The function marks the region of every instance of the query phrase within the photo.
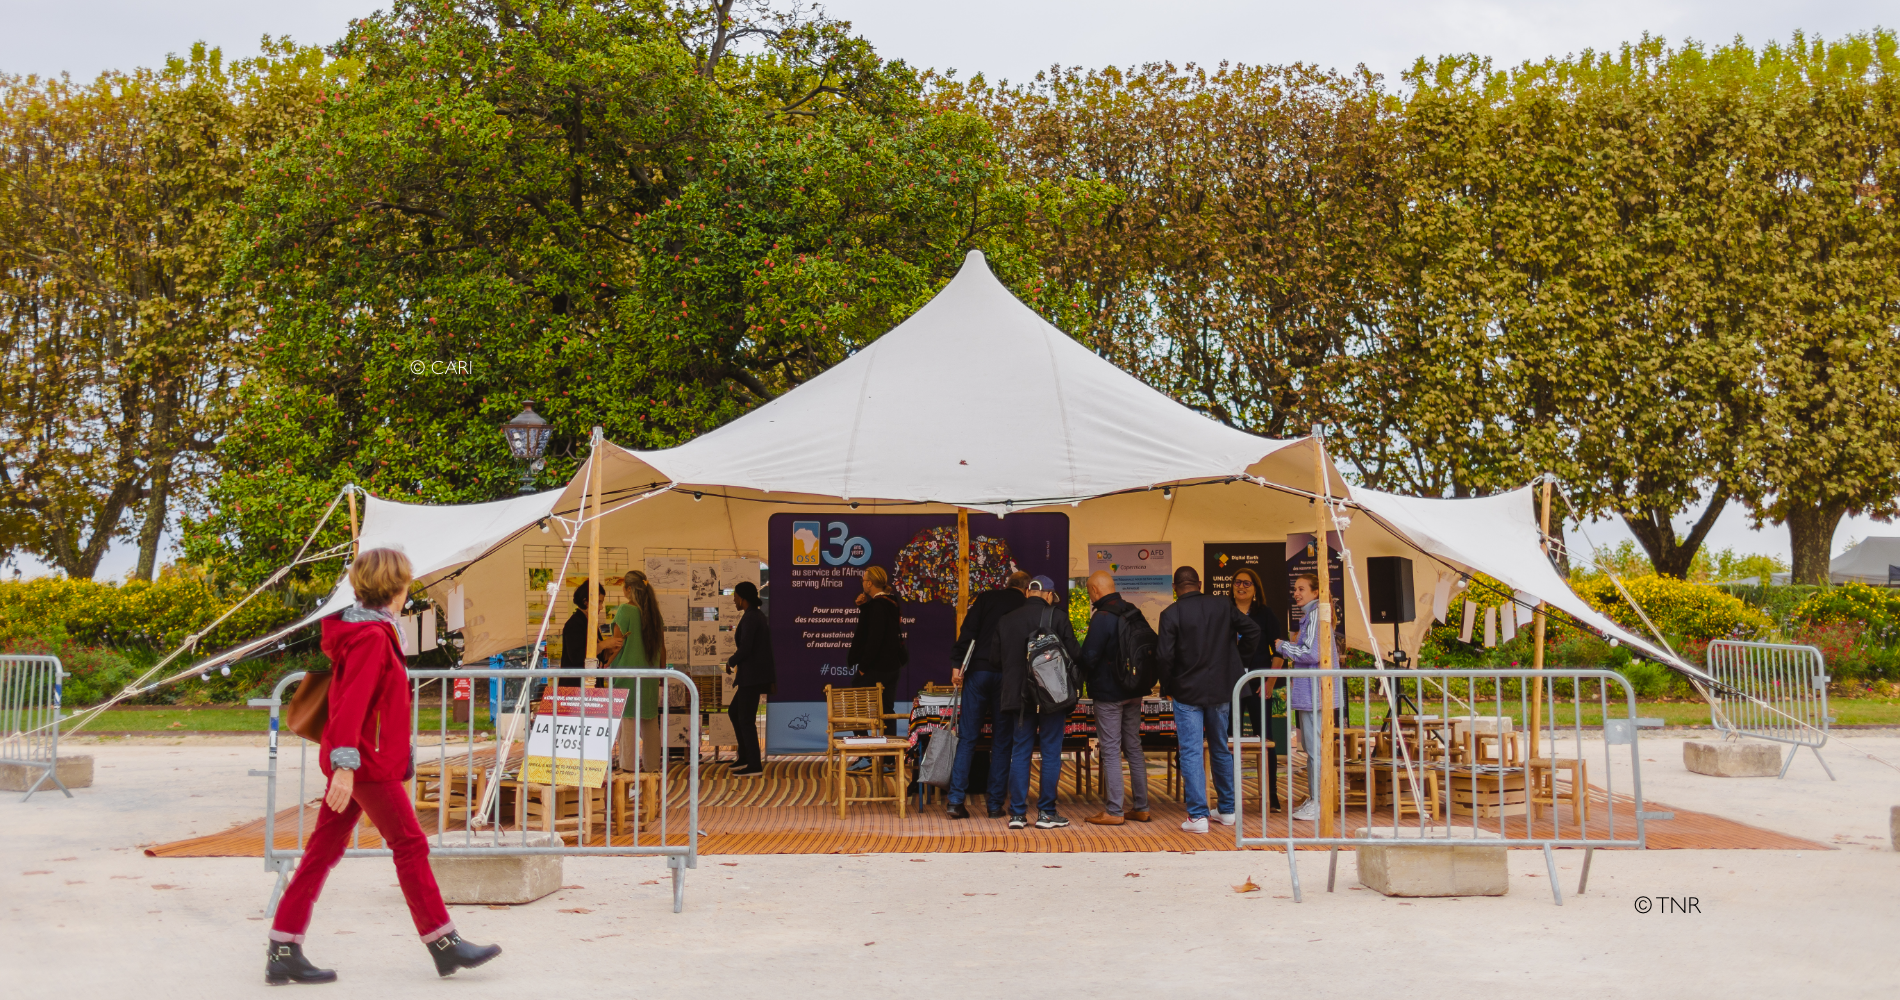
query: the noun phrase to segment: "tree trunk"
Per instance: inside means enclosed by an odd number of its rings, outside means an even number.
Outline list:
[[[1792,505],[1783,520],[1789,530],[1792,552],[1792,582],[1796,584],[1810,584],[1823,585],[1828,583],[1832,539],[1846,508],[1839,505]]]
[[[1717,487],[1707,508],[1686,537],[1678,542],[1669,511],[1653,508],[1638,516],[1627,514],[1620,515],[1644,549],[1658,574],[1679,579],[1686,577],[1695,556],[1708,532],[1716,522],[1728,499],[1726,488]]]
[[[139,540],[140,552],[135,577],[150,582],[154,577],[158,553],[167,516],[170,481],[175,457],[166,457],[154,467]]]

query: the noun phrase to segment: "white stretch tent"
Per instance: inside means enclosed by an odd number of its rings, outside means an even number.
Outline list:
[[[603,546],[756,550],[764,554],[770,514],[920,513],[1058,511],[1070,518],[1070,576],[1084,576],[1092,543],[1172,542],[1177,565],[1200,565],[1204,543],[1276,539],[1316,529],[1319,468],[1313,439],[1268,440],[1224,426],[1169,399],[1076,343],[1017,300],[973,251],[955,278],[909,320],[818,377],[727,425],[672,449],[642,453],[603,443]],[[1430,626],[1436,584],[1472,571],[1485,572],[1663,661],[1687,666],[1590,609],[1554,572],[1542,554],[1529,490],[1481,500],[1418,500],[1351,488],[1328,463],[1330,492],[1365,506],[1344,535],[1361,582],[1371,556],[1401,555],[1413,558],[1417,619],[1400,632],[1400,644],[1414,654]],[[576,528],[587,483],[585,469],[562,492],[463,508],[430,508],[376,501],[365,514],[364,544],[426,545],[417,570],[444,597],[451,572],[468,599],[467,662],[530,642],[542,623],[527,616],[522,546],[564,544]],[[1347,599],[1348,645],[1371,649],[1363,617]],[[568,576],[586,573],[584,536]],[[552,511],[553,533],[531,530]],[[1378,644],[1391,645],[1383,625]]]

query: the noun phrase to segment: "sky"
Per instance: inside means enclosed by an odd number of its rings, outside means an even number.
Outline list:
[[[1281,63],[1304,62],[1346,71],[1362,64],[1397,87],[1400,75],[1420,56],[1476,52],[1502,66],[1590,49],[1604,51],[1647,34],[1719,45],[1740,36],[1755,44],[1790,38],[1796,30],[1831,38],[1879,26],[1900,27],[1900,0],[1372,0],[1325,4],[1276,0],[961,0],[955,3],[922,3],[905,0],[833,0],[825,5],[833,16],[849,20],[884,53],[924,67],[1023,81],[1051,65],[1095,67],[1152,61]],[[0,73],[94,75],[106,69],[153,65],[201,40],[223,48],[228,59],[255,54],[260,35],[286,36],[303,43],[327,43],[341,34],[347,21],[387,6],[370,0],[0,0]],[[1788,556],[1785,530],[1752,531],[1743,512],[1730,507],[1709,536],[1709,546]],[[1900,532],[1900,527],[1847,518],[1834,538],[1837,553],[1852,539]],[[99,578],[119,578],[134,565],[136,552],[121,545],[108,556]],[[1587,529],[1598,544],[1612,545],[1631,536],[1617,523],[1604,523]]]

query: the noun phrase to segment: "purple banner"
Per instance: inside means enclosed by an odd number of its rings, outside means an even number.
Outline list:
[[[865,514],[810,516],[784,513],[772,515],[767,528],[771,587],[770,620],[780,702],[822,702],[824,685],[849,685],[854,672],[846,663],[858,616],[857,598],[866,566],[884,567],[900,600],[909,661],[890,699],[907,700],[927,682],[949,683],[957,598],[956,515]],[[1001,585],[1014,569],[1048,576],[1065,589],[1069,551],[1069,519],[1062,513],[1026,513],[1000,518],[985,514],[970,514],[972,594]]]

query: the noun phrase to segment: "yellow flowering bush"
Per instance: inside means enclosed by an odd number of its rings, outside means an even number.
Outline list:
[[[1767,638],[1773,631],[1773,622],[1762,611],[1729,594],[1713,588],[1663,576],[1649,575],[1624,579],[1623,583],[1659,629],[1673,641],[1680,639],[1699,645],[1722,638],[1753,639]],[[1601,576],[1574,584],[1576,591],[1596,609],[1638,635],[1648,637],[1650,633],[1633,608],[1622,598],[1609,578]]]

